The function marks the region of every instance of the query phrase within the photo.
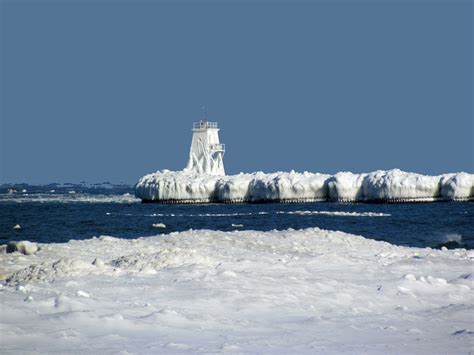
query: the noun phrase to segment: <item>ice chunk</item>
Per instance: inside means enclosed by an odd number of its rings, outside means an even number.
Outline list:
[[[362,188],[363,180],[366,175],[364,174],[354,174],[350,172],[341,172],[328,179],[328,189],[329,199],[339,201],[354,201],[363,199]]]
[[[7,245],[6,252],[9,253],[18,252],[26,255],[30,255],[35,253],[38,251],[38,247],[36,243],[34,243],[27,241],[22,241],[18,242],[11,242]]]
[[[95,258],[93,262],[92,261],[92,265],[93,265],[97,267],[102,267],[106,264],[105,263],[102,259],[98,258]]]
[[[81,290],[79,290],[76,292],[76,296],[86,298],[90,298],[90,294]]]
[[[451,200],[464,199],[468,199],[474,197],[474,174],[460,173],[447,175],[442,177],[440,182],[441,188],[441,196],[445,199]]]
[[[433,200],[440,197],[440,177],[436,176],[428,176],[412,173],[403,172],[397,169],[387,171],[378,171],[366,175],[362,185],[362,192],[363,200],[380,200],[384,201],[389,200],[401,201],[418,200]]]

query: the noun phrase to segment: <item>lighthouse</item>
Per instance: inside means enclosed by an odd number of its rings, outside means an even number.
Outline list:
[[[225,145],[220,143],[219,138],[217,122],[209,122],[206,120],[201,120],[201,121],[193,123],[192,135],[192,139],[189,156],[188,164],[184,170],[203,174],[218,175],[225,175],[223,160],[223,158],[225,151]]]

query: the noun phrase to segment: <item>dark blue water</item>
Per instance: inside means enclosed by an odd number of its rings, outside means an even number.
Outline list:
[[[133,238],[193,229],[206,229],[227,231],[236,230],[257,230],[262,231],[316,227],[347,232],[399,245],[425,247],[474,248],[474,202],[459,203],[387,204],[317,203],[295,204],[245,204],[225,205],[219,204],[179,205],[142,204],[122,193],[133,192],[129,189],[90,189],[70,186],[50,192],[49,188],[32,187],[25,192],[8,193],[0,190],[0,244],[13,240],[27,240],[46,243],[67,241],[71,239],[87,239],[94,236],[107,235],[124,238]],[[151,225],[163,222],[167,228],[156,228]],[[21,224],[22,229],[12,229],[17,224]],[[73,188],[76,193],[69,193]]]

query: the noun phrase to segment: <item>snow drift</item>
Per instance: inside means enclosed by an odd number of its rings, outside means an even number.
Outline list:
[[[349,353],[467,353],[472,351],[472,316],[474,308],[473,251],[402,247],[349,234],[312,228],[314,229],[259,232],[251,231],[229,232],[199,230],[128,240],[107,236],[59,244],[41,244],[36,254],[0,253],[0,315],[1,337],[0,348],[2,353],[219,353],[232,351],[238,353]]]
[[[427,176],[394,169],[386,171],[378,171],[370,173],[356,174],[349,172],[342,172],[332,175],[313,173],[280,172],[268,174],[260,172],[227,176],[219,176],[183,171],[176,172],[165,170],[143,176],[135,186],[135,196],[146,202],[185,203],[220,202],[265,202],[270,201],[283,202],[344,201],[371,202],[407,202],[449,200],[474,200],[474,174],[461,172],[436,176]]]

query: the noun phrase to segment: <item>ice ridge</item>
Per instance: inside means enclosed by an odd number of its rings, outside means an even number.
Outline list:
[[[216,202],[227,203],[250,202],[304,202],[327,201],[368,202],[419,202],[445,200],[474,200],[474,175],[464,172],[430,176],[393,169],[386,171],[381,170],[369,173],[356,174],[349,172],[340,172],[334,175],[314,173],[280,172],[268,174],[261,172],[222,176],[192,173],[184,171],[175,171],[163,170],[142,177],[135,186],[135,195],[145,202],[180,203],[197,203]]]

